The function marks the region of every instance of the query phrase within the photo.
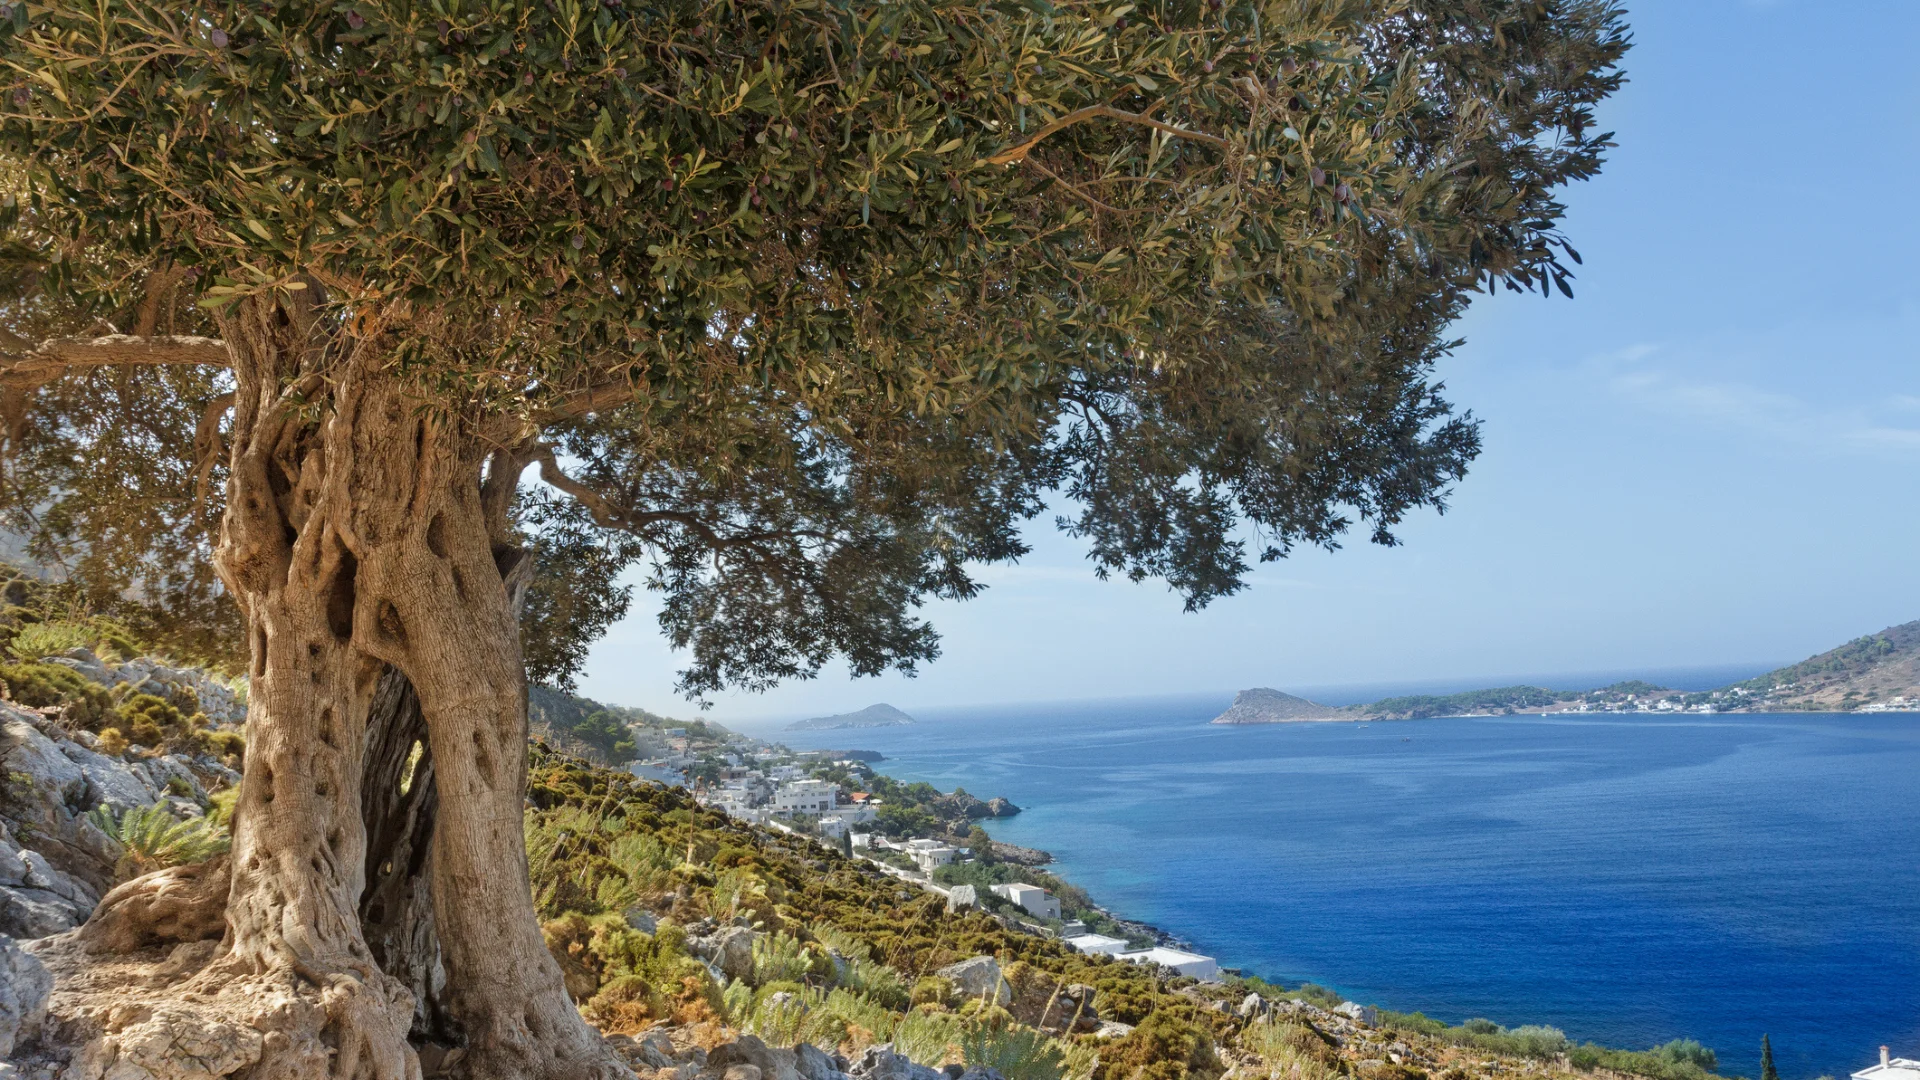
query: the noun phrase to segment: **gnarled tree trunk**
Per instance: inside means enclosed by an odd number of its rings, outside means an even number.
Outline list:
[[[248,620],[253,658],[247,766],[235,819],[227,955],[218,963],[220,977],[287,980],[310,989],[320,1008],[272,1020],[286,1030],[262,1056],[260,1076],[412,1077],[419,1069],[405,1038],[414,1021],[422,942],[391,937],[401,913],[381,909],[379,950],[407,981],[384,971],[362,927],[362,902],[417,904],[417,890],[391,881],[395,856],[417,867],[420,822],[377,836],[372,893],[363,811],[388,793],[362,790],[368,779],[389,783],[394,732],[378,731],[380,758],[368,763],[368,717],[390,668],[415,689],[431,755],[433,925],[444,964],[447,1018],[465,1038],[464,1072],[475,1077],[586,1078],[625,1076],[627,1071],[579,1016],[541,939],[528,887],[522,823],[526,757],[526,695],[511,581],[524,556],[507,537],[502,475],[483,493],[487,463],[517,471],[456,407],[428,408],[383,354],[377,327],[321,334],[308,291],[274,303],[245,300],[223,319],[237,381],[231,487],[219,556],[222,573]]]

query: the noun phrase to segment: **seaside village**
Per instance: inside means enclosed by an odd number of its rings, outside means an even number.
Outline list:
[[[639,779],[690,788],[698,802],[748,824],[786,832],[810,833],[856,857],[868,859],[893,876],[945,897],[949,910],[981,907],[1011,929],[1056,939],[1081,952],[1102,954],[1133,962],[1159,965],[1175,974],[1206,981],[1218,981],[1221,971],[1215,958],[1180,949],[1140,932],[1125,936],[1094,932],[1082,919],[1064,919],[1060,899],[1041,886],[1019,881],[989,884],[985,896],[974,883],[940,884],[942,867],[963,867],[977,858],[965,840],[949,835],[888,836],[882,820],[885,800],[866,789],[875,777],[868,761],[879,756],[857,751],[798,751],[708,726],[715,737],[698,739],[683,726],[655,730],[652,743],[640,747],[645,758],[626,767]]]

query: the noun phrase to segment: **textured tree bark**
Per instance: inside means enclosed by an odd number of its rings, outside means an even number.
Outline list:
[[[528,885],[522,821],[526,762],[526,691],[515,611],[524,553],[511,543],[503,507],[518,469],[483,486],[486,466],[503,460],[458,408],[428,407],[392,367],[375,328],[317,335],[303,292],[274,304],[245,300],[223,321],[237,382],[232,480],[220,554],[222,572],[251,626],[253,663],[247,767],[236,819],[226,972],[279,975],[314,984],[326,1003],[318,1042],[339,1049],[331,1065],[307,1075],[398,1077],[418,1074],[405,1034],[416,1022],[441,1023],[415,1006],[415,992],[433,989],[430,938],[437,936],[445,975],[445,1025],[465,1037],[461,1070],[472,1077],[594,1080],[631,1075],[572,1005],[539,931]],[[428,782],[410,807],[386,806],[411,743],[389,669],[413,686],[432,759]],[[419,917],[421,869],[431,874],[432,926]],[[371,853],[362,815],[377,823]],[[379,712],[369,756],[369,722]]]

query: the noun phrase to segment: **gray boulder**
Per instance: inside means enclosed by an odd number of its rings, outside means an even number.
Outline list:
[[[27,867],[21,852],[9,842],[0,841],[0,886],[24,886],[26,882]]]
[[[997,1005],[1005,1005],[1012,999],[1012,992],[1005,979],[998,963],[992,956],[981,955],[940,969],[935,974],[950,981],[958,996],[974,999],[987,999]]]
[[[1240,1004],[1236,1011],[1238,1016],[1243,1019],[1253,1019],[1264,1014],[1267,1010],[1266,1000],[1257,993],[1249,993]]]
[[[52,866],[41,853],[31,850],[21,851],[21,859],[27,870],[23,884],[28,888],[47,891],[90,911],[98,902],[98,895],[82,883],[75,880]]]
[[[801,1080],[795,1051],[769,1047],[758,1037],[751,1035],[741,1035],[734,1041],[715,1048],[707,1054],[706,1071],[722,1070],[741,1065],[748,1065],[756,1068],[762,1080]]]
[[[852,1080],[949,1080],[942,1072],[916,1063],[904,1056],[894,1052],[891,1044],[879,1044],[866,1048],[847,1070]]]
[[[39,960],[21,949],[13,939],[0,935],[0,1059],[11,1058],[16,1047],[36,1038],[45,1019],[48,1000],[53,988],[53,978]]]
[[[753,968],[752,946],[757,935],[752,930],[742,927],[728,927],[702,937],[688,939],[689,950],[696,956],[705,959],[729,979],[746,979],[751,976]]]
[[[1373,1007],[1346,1000],[1334,1008],[1332,1012],[1369,1025],[1377,1024],[1377,1010]]]
[[[0,935],[27,939],[43,937],[73,929],[85,920],[90,911],[80,909],[69,900],[53,893],[37,889],[0,887]]]
[[[31,792],[21,792],[21,801],[49,802],[83,810],[87,783],[86,774],[61,751],[59,745],[38,730],[19,710],[9,708],[0,724],[0,755],[16,783],[31,788]]]
[[[848,1080],[847,1075],[841,1068],[841,1063],[823,1051],[807,1043],[799,1043],[794,1047],[795,1067],[802,1080]]]
[[[121,810],[145,806],[158,800],[164,791],[164,784],[157,790],[126,762],[88,749],[75,742],[61,742],[58,746],[61,753],[81,771],[87,782],[83,810],[105,805]]]

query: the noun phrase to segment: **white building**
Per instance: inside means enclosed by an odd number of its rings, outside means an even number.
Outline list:
[[[1066,938],[1064,943],[1078,951],[1084,953],[1114,956],[1128,949],[1128,944],[1126,940],[1093,933],[1087,933]]]
[[[1879,1064],[1850,1074],[1853,1080],[1920,1080],[1920,1061],[1901,1058],[1891,1058],[1888,1046],[1881,1046]]]
[[[855,850],[865,850],[871,848],[874,837],[871,833],[854,832],[849,834],[851,847]]]
[[[1035,916],[1043,918],[1058,919],[1062,916],[1058,899],[1044,889],[1029,884],[992,885],[992,891]]]
[[[639,779],[676,787],[686,787],[686,780],[682,772],[668,768],[663,762],[645,763],[635,762],[626,766],[629,773]]]
[[[837,840],[842,837],[848,835],[848,825],[844,821],[832,816],[822,816],[817,823],[817,829],[820,836],[828,839]]]
[[[1163,947],[1154,947],[1145,950],[1118,953],[1117,958],[1131,962],[1156,964],[1168,968],[1177,974],[1190,977],[1203,981],[1219,981],[1219,968],[1215,958]],[[1887,1078],[1887,1080],[1906,1080],[1906,1078]]]
[[[877,815],[872,807],[859,804],[849,806],[835,807],[830,813],[851,825],[865,824],[874,821]]]
[[[829,782],[818,780],[796,780],[781,784],[773,793],[772,808],[776,813],[789,814],[793,813],[824,814],[834,809],[837,787]]]
[[[950,864],[956,860],[960,854],[960,849],[945,845],[930,839],[921,838],[908,841],[902,848],[916,863],[924,873],[931,874],[936,868]]]

